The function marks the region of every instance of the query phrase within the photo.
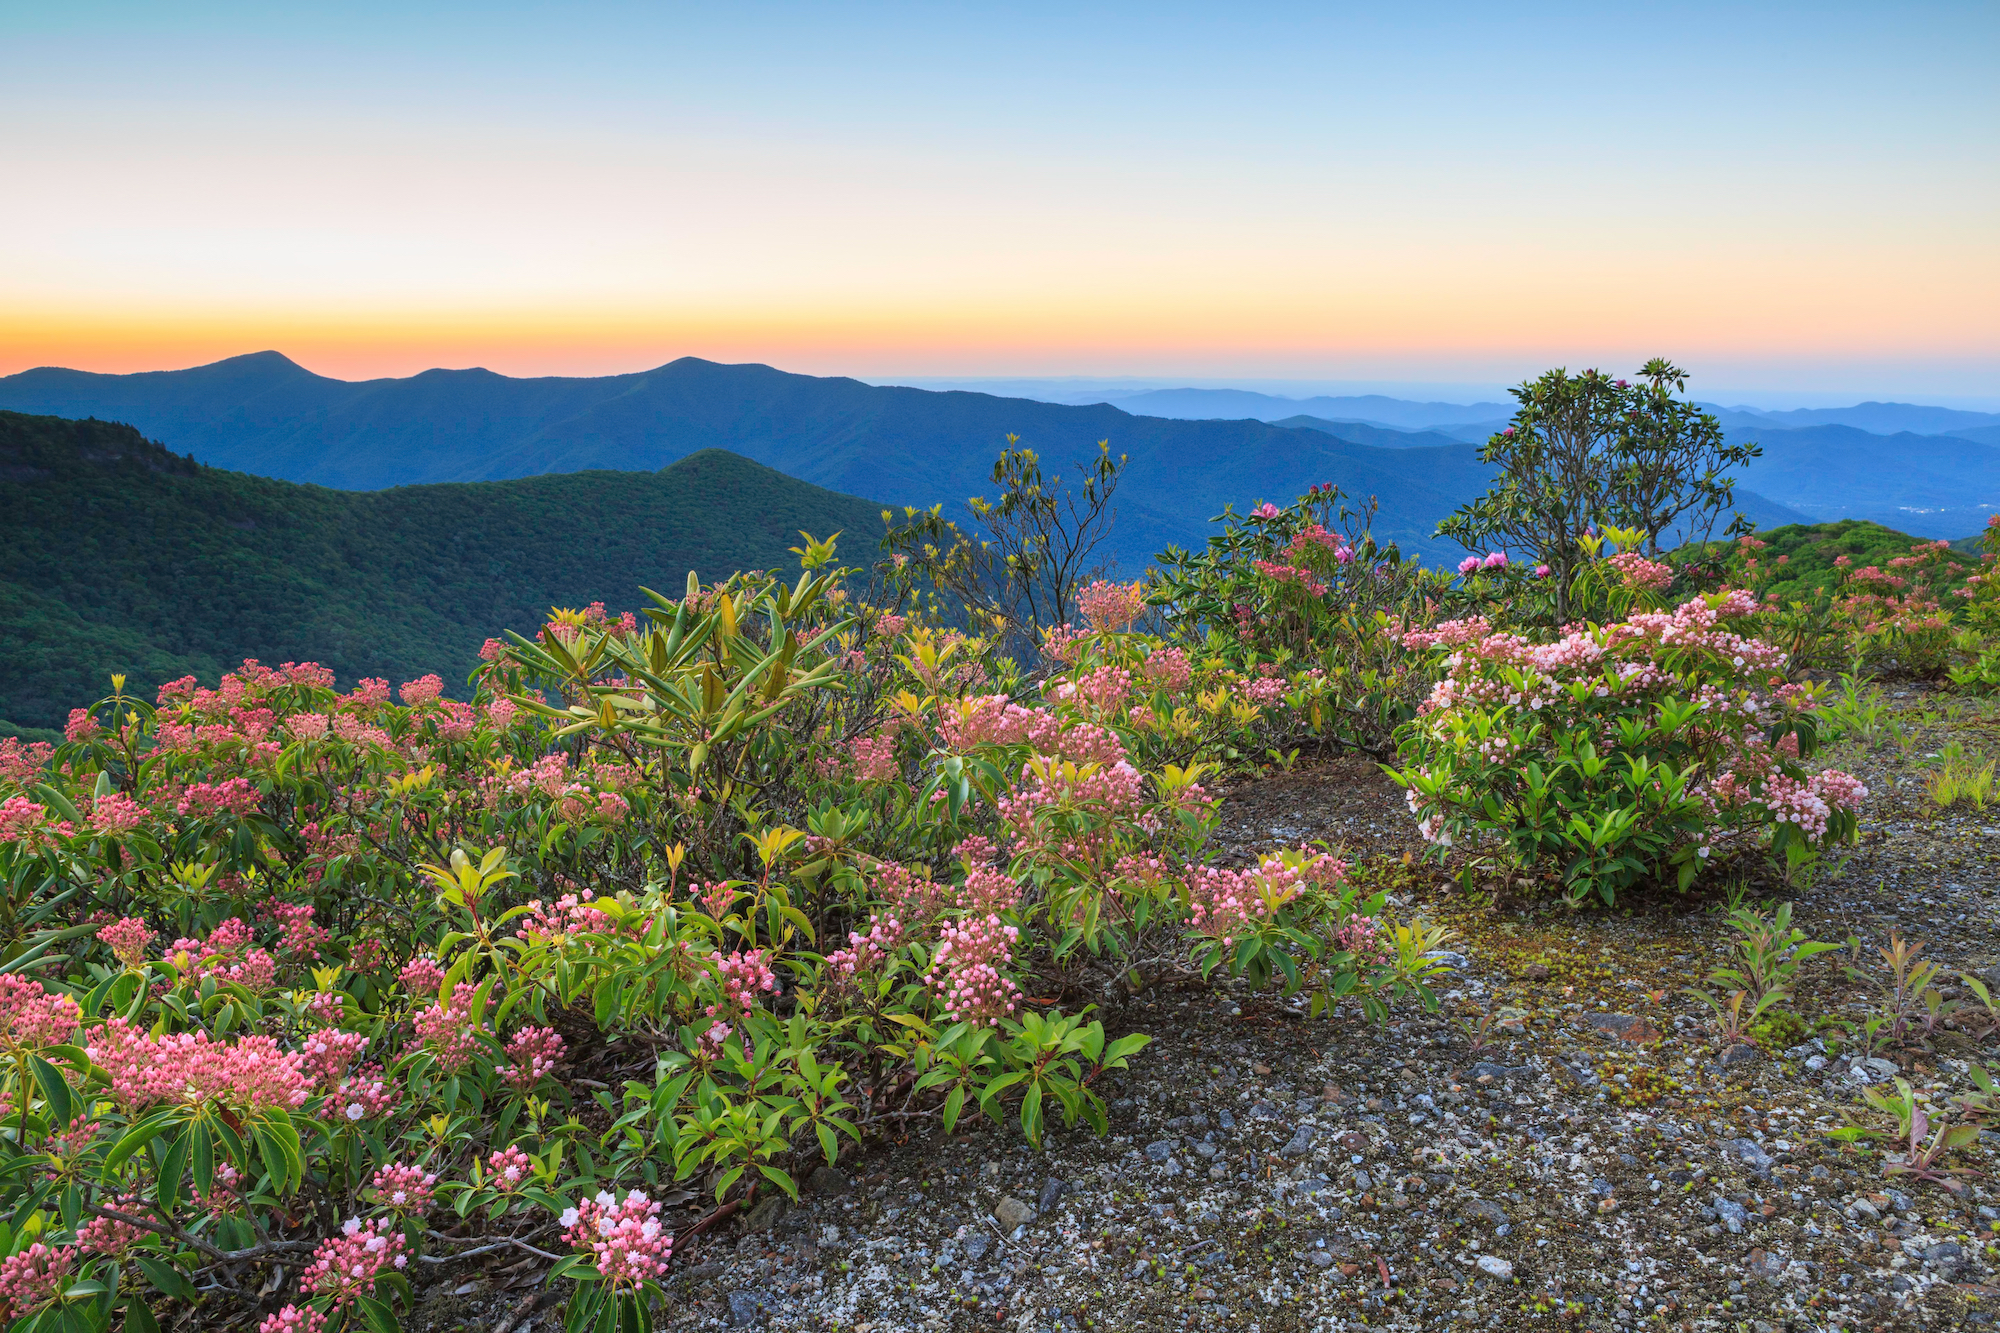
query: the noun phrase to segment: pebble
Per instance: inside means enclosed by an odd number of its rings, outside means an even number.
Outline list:
[[[762,1293],[746,1290],[730,1292],[727,1298],[730,1326],[738,1328],[751,1327],[762,1323],[768,1312],[769,1298]]]
[[[1001,1199],[992,1212],[1003,1231],[1010,1232],[1034,1220],[1036,1213],[1035,1208],[1020,1200],[1010,1196]]]
[[[1514,1265],[1509,1261],[1493,1254],[1482,1254],[1475,1263],[1482,1272],[1502,1281],[1511,1280],[1514,1275]]]
[[[1743,1231],[1748,1215],[1744,1207],[1732,1200],[1719,1198],[1714,1202],[1713,1207],[1718,1217],[1731,1233],[1739,1234]]]
[[[1760,1145],[1747,1137],[1725,1142],[1722,1146],[1727,1155],[1748,1165],[1761,1174],[1767,1172],[1775,1165],[1775,1159]]]
[[[1146,1145],[1144,1152],[1147,1159],[1156,1163],[1164,1163],[1171,1159],[1177,1144],[1175,1140],[1164,1139],[1155,1141]]]

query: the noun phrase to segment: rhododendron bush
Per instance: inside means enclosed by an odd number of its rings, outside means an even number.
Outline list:
[[[1292,680],[1298,697],[1289,729],[1275,729],[1270,743],[1281,743],[1296,734],[1327,738],[1385,755],[1394,729],[1412,715],[1430,681],[1423,662],[1399,650],[1396,634],[1433,619],[1434,604],[1449,586],[1448,576],[1405,562],[1393,544],[1379,547],[1367,529],[1373,506],[1355,511],[1331,484],[1317,487],[1284,509],[1266,502],[1245,516],[1229,511],[1217,518],[1223,529],[1198,554],[1171,549],[1159,558],[1165,570],[1152,597],[1178,635],[1243,672]]]
[[[417,1272],[493,1248],[546,1258],[573,1289],[571,1319],[636,1329],[690,1229],[891,1127],[984,1113],[1041,1142],[1050,1121],[1106,1128],[1099,1080],[1141,1052],[1144,1034],[1112,1035],[1091,1011],[1162,979],[1233,975],[1369,1010],[1425,991],[1439,932],[1388,920],[1325,849],[1295,849],[1246,869],[1208,863],[1216,806],[1207,751],[1309,701],[1310,687],[1132,631],[1144,590],[1105,582],[1086,588],[1031,672],[966,634],[856,601],[828,543],[808,542],[796,582],[755,574],[652,599],[644,613],[558,612],[535,637],[490,641],[460,700],[437,677],[340,689],[321,667],[248,663],[210,687],[191,679],[77,710],[62,746],[0,745],[0,1027],[5,1031],[0,1301],[36,1326],[151,1329],[164,1301],[284,1299],[262,1333],[391,1326]]]
[[[1474,617],[1403,635],[1405,647],[1435,653],[1444,673],[1404,735],[1396,773],[1422,832],[1441,858],[1451,848],[1464,855],[1467,876],[1493,867],[1557,886],[1569,899],[1614,902],[1620,893],[1667,877],[1688,888],[1704,861],[1746,839],[1762,840],[1794,867],[1823,847],[1853,838],[1864,787],[1845,772],[1809,770],[1816,737],[1813,687],[1785,681],[1783,651],[1752,635],[1759,602],[1737,589],[1692,599],[1670,609],[1642,611],[1606,626],[1576,625],[1551,641],[1536,641]]]

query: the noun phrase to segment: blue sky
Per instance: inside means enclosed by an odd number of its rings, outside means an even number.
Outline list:
[[[247,5],[8,4],[0,166],[36,206],[0,221],[0,370],[53,361],[127,369],[272,344],[335,374],[478,362],[514,372],[630,369],[686,352],[861,374],[1063,374],[1508,382],[1551,360],[1619,363],[1663,351],[1695,366],[1714,394],[1740,388],[1964,398],[2000,395],[2000,5],[1517,6],[349,5],[322,14]]]

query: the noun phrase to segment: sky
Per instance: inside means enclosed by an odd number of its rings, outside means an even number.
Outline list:
[[[1884,397],[2000,407],[2000,8],[1994,4],[1004,4],[344,4],[339,6],[0,0],[0,374],[49,363],[109,371],[174,368],[271,347],[322,373],[357,378],[477,364],[512,375],[619,373],[690,355],[865,377],[1083,376],[1212,383],[1500,385],[1556,364],[1626,369],[1663,354],[1690,368],[1701,397],[1838,402]]]

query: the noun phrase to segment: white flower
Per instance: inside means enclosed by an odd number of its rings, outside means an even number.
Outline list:
[[[357,1234],[361,1228],[361,1221],[357,1216],[349,1218],[342,1226],[343,1234],[350,1236]]]
[[[579,1218],[579,1212],[576,1207],[566,1208],[561,1216],[560,1222],[565,1228],[574,1226]]]
[[[347,1108],[345,1114],[350,1121],[357,1121],[363,1118],[364,1110],[360,1103],[351,1103]]]
[[[628,1193],[626,1201],[628,1205],[636,1204],[641,1207],[648,1206],[651,1202],[648,1195],[638,1190],[633,1190]]]

